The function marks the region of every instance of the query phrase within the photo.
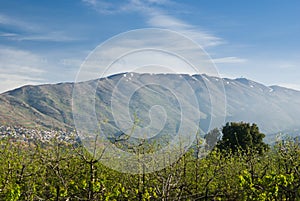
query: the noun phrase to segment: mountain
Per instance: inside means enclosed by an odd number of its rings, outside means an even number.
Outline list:
[[[72,109],[72,94],[75,85],[81,91],[84,101],[91,101],[85,97],[89,93],[93,93],[96,117],[104,130],[112,135],[119,135],[125,131],[118,129],[122,120],[129,119],[122,126],[129,130],[135,118],[139,119],[139,128],[152,125],[153,129],[146,132],[160,132],[161,124],[165,123],[168,132],[176,132],[182,116],[187,115],[190,124],[195,116],[200,115],[200,126],[204,133],[215,127],[219,127],[227,121],[242,121],[256,123],[263,132],[271,136],[282,131],[287,132],[291,131],[295,136],[300,128],[300,92],[298,91],[277,86],[265,86],[259,83],[243,78],[234,79],[220,78],[204,75],[168,74],[151,74],[123,73],[104,78],[83,82],[77,84],[69,83],[50,84],[37,86],[26,86],[0,94],[0,124],[9,125],[13,124],[28,127],[53,128],[70,130],[74,129],[74,125]],[[92,112],[93,107],[83,104],[81,109],[87,112]],[[90,119],[81,118],[88,126]],[[127,112],[130,116],[121,116]],[[128,105],[128,109],[122,107]],[[182,114],[181,108],[185,110]],[[120,97],[115,100],[115,96]],[[154,113],[156,118],[152,118]]]

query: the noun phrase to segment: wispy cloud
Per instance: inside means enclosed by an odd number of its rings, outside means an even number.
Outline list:
[[[0,93],[7,92],[5,91],[11,90],[17,88],[21,86],[28,85],[38,85],[44,82],[43,81],[43,80],[36,79],[36,81],[35,81],[30,77],[22,75],[2,74],[0,74],[0,81],[6,84],[4,85],[0,85]]]
[[[177,31],[185,35],[195,41],[199,44],[204,47],[215,46],[217,46],[224,43],[224,40],[209,33],[201,30],[195,26],[192,25],[173,17],[169,16],[165,14],[156,13],[152,13],[148,20],[148,24],[151,26],[169,29]]]
[[[19,29],[30,31],[37,30],[40,28],[38,26],[32,23],[25,22],[25,21],[8,16],[0,13],[0,26],[1,24],[3,25],[15,27]]]
[[[300,91],[300,84],[290,83],[279,83],[278,85],[283,87],[296,90]]]
[[[79,40],[81,39],[77,38],[71,36],[60,30],[56,31],[51,30],[51,28],[43,26],[44,25],[37,25],[34,23],[28,22],[5,15],[1,14],[0,15],[0,26],[7,26],[11,27],[16,31],[14,32],[0,32],[0,37],[4,37],[8,39],[8,40],[27,41],[37,41],[42,42],[46,41],[51,42],[69,42]]]
[[[18,87],[21,85],[30,84],[40,84],[44,81],[41,77],[46,71],[40,68],[47,63],[45,59],[39,56],[28,51],[20,50],[8,47],[2,46],[0,48],[0,61],[1,59],[0,68],[0,78],[1,82],[5,83],[5,85],[1,85],[0,92],[3,92],[10,89]]]
[[[103,14],[111,14],[117,12],[119,12],[119,8],[118,7],[114,7],[112,3],[108,2],[93,0],[82,0],[83,2],[97,10],[99,12]]]
[[[79,40],[79,38],[71,37],[72,36],[67,36],[64,32],[58,31],[56,32],[50,32],[42,34],[36,34],[21,36],[15,36],[14,38],[15,40],[24,41],[37,41],[44,42],[42,41],[59,42],[70,42]]]
[[[167,0],[131,0],[118,4],[113,4],[107,1],[99,0],[82,0],[82,1],[95,9],[100,13],[105,14],[114,14],[122,12],[137,12],[145,17],[147,25],[154,27],[168,29],[178,32],[190,38],[195,41],[203,47],[217,46],[226,42],[223,39],[215,36],[207,31],[202,30],[199,28],[193,25],[169,15],[163,10],[163,6],[171,6],[174,2]]]
[[[172,6],[177,6],[174,2],[167,0],[134,0],[122,1],[122,3],[113,4],[113,10],[111,9],[112,5],[110,5],[109,1],[97,0],[81,0],[85,3],[92,7],[100,13],[103,14],[114,14],[130,12],[135,12],[144,17],[146,25],[157,28],[167,29],[178,32],[180,34],[184,35],[195,42],[202,47],[215,47],[225,43],[225,40],[207,31],[205,31],[199,27],[177,18],[176,15],[170,15],[169,13]],[[197,55],[200,54],[197,47],[195,52],[195,47],[191,48],[191,44],[186,44],[186,41],[180,39],[172,33],[165,33],[165,35],[158,36],[156,40],[147,41],[146,37],[140,38],[137,36],[130,39],[127,36],[126,40],[122,41],[125,44],[118,43],[118,47],[121,52],[126,52],[125,49],[132,50],[132,47],[161,47],[161,49],[167,49],[176,52],[180,52],[185,55],[188,55],[190,61],[195,61],[200,65],[202,59],[206,61],[205,65],[201,64],[201,73],[204,73],[217,76],[217,72],[215,72],[215,68],[210,66],[211,61],[207,62],[207,58]],[[213,61],[216,63],[241,63],[247,60],[236,57],[225,57],[223,58],[218,58]],[[117,54],[118,50],[114,47],[113,49],[105,51],[105,56],[100,58],[110,58]],[[164,64],[167,66],[172,66],[171,70],[178,72],[182,72],[182,68],[176,68],[176,61],[172,62],[169,60]],[[194,71],[186,68],[183,73],[188,73],[195,74]],[[140,55],[139,60],[148,61],[147,57]],[[120,72],[124,69],[125,63],[120,68]],[[89,66],[98,66],[92,62]],[[127,61],[128,65],[137,66]],[[92,76],[96,75],[93,70]],[[151,35],[151,31],[149,31],[148,35]],[[164,61],[161,57],[160,62]],[[135,43],[144,43],[139,45]]]
[[[227,63],[243,63],[247,61],[248,60],[236,57],[224,57],[222,58],[218,58],[212,59],[214,63],[218,64]]]
[[[0,15],[0,24],[11,25],[15,25],[20,26],[21,24],[20,22],[8,17],[8,16],[1,14]]]
[[[19,34],[7,32],[0,32],[0,37],[15,37]]]
[[[153,9],[157,9],[157,6],[173,4],[170,0],[127,0],[121,1],[117,3],[106,0],[83,0],[81,1],[89,6],[90,6],[97,11],[102,14],[114,14],[122,12],[130,12],[135,11],[139,12],[144,11],[153,11]]]

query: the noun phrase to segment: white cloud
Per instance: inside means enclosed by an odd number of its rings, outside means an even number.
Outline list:
[[[232,63],[230,64],[237,63],[244,63],[248,60],[236,57],[225,57],[223,58],[216,58],[212,60],[212,61],[217,64],[228,63]]]
[[[3,33],[0,33],[0,37],[15,37],[18,35],[14,33],[5,32],[1,32]]]
[[[1,14],[0,15],[0,24],[11,25],[15,25],[20,26],[21,24],[21,22],[20,22],[8,17],[8,16]]]
[[[20,30],[30,33],[24,33],[20,34],[16,33],[12,33],[0,32],[0,37],[5,37],[11,40],[24,41],[41,41],[60,42],[67,42],[79,40],[78,38],[75,38],[68,35],[65,32],[61,31],[52,31],[54,30],[49,31],[49,27],[37,26],[36,24],[27,22],[14,18],[10,17],[6,15],[0,14],[0,24],[11,26],[17,28],[17,32]]]
[[[161,9],[161,5],[171,5],[173,2],[166,0],[131,0],[118,4],[112,4],[107,1],[99,0],[81,0],[84,2],[96,9],[99,13],[112,14],[123,12],[137,12],[145,17],[148,25],[152,27],[168,29],[178,32],[188,37],[196,42],[203,47],[216,46],[224,43],[224,40],[212,34],[202,30],[195,26],[167,14]]]
[[[173,29],[190,29],[191,27],[192,26],[185,23],[184,22],[172,17],[166,15],[160,14],[154,14],[154,12],[148,21],[148,24],[154,26],[161,27],[165,27]]]
[[[92,7],[100,13],[105,14],[110,14],[115,13],[120,11],[120,7],[113,4],[107,1],[93,0],[83,0],[81,1],[88,5]]]
[[[283,87],[296,90],[300,91],[300,84],[292,83],[279,83],[278,85]]]
[[[60,42],[70,42],[78,40],[77,38],[71,37],[66,35],[65,33],[61,32],[48,32],[50,33],[39,34],[35,34],[27,36],[22,36],[14,38],[17,40],[24,41],[43,41]]]
[[[82,0],[82,2],[92,5],[92,6],[96,6],[97,4],[97,0]]]
[[[213,46],[217,46],[224,43],[224,40],[211,34],[201,30],[198,28],[194,26],[184,22],[176,18],[163,14],[156,13],[152,13],[148,20],[148,24],[151,26],[173,30],[185,35],[193,40],[203,47]]]
[[[0,24],[7,25],[19,28],[19,29],[26,30],[30,31],[39,29],[39,27],[34,24],[26,22],[22,20],[18,19],[2,14],[0,14]]]
[[[65,59],[60,59],[58,63],[59,65],[68,66],[74,68],[75,66],[75,69],[80,67],[80,66],[84,60],[85,59],[73,58],[63,58]]]
[[[46,60],[39,56],[30,52],[16,49],[8,47],[0,46],[0,77],[1,83],[6,83],[1,85],[0,92],[3,92],[12,88],[19,87],[20,85],[33,84],[40,84],[45,80],[41,78],[46,71],[40,68],[47,64]]]
[[[42,83],[43,81],[42,79],[38,80],[40,79],[33,80],[32,77],[25,76],[21,75],[7,74],[0,74],[0,81],[6,84],[0,84],[0,93],[17,88],[21,86],[28,85],[38,85]]]

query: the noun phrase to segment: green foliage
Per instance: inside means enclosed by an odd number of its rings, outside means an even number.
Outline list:
[[[229,149],[227,155],[215,148],[206,158],[196,158],[193,150],[188,151],[177,162],[162,170],[148,174],[123,174],[110,169],[99,163],[98,159],[89,154],[83,147],[62,142],[55,138],[47,142],[36,142],[26,143],[7,138],[0,138],[0,200],[109,200],[142,200],[146,201],[151,200],[256,200],[274,201],[279,200],[300,200],[300,149],[299,142],[289,139],[279,142],[268,151],[261,154],[251,154],[251,149],[244,150],[240,149],[234,150]]]
[[[244,152],[248,152],[250,151],[254,153],[256,152],[260,154],[264,152],[268,149],[268,145],[263,142],[263,138],[266,136],[262,133],[260,133],[259,129],[256,124],[249,125],[251,124],[248,123],[240,122],[238,123],[234,122],[230,122],[232,123],[228,123],[223,127],[222,131],[223,137],[222,135],[222,140],[218,143],[217,147],[221,150],[227,151],[231,151],[235,153],[239,150],[246,151]]]

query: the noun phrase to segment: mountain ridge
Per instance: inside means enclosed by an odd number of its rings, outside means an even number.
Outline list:
[[[205,74],[199,75],[178,74],[120,73],[103,78],[79,83],[85,88],[89,87],[96,84],[98,86],[96,100],[99,115],[105,116],[111,120],[111,111],[109,111],[110,99],[114,86],[123,78],[125,83],[128,82],[128,87],[133,86],[137,86],[145,80],[160,80],[162,84],[169,88],[176,87],[182,87],[182,83],[180,83],[180,77],[185,79],[195,91],[202,115],[203,129],[205,132],[209,127],[209,119],[222,115],[222,109],[218,102],[222,92],[222,84],[224,88],[226,99],[226,114],[225,121],[246,121],[258,124],[262,131],[268,134],[289,130],[296,130],[300,128],[300,123],[298,115],[300,111],[297,106],[300,104],[300,93],[299,91],[278,86],[266,86],[260,83],[244,78],[238,78],[234,79],[213,77]],[[70,130],[74,129],[72,109],[72,94],[74,87],[74,83],[70,82],[63,83],[35,85],[28,85],[0,94],[0,124],[15,124],[27,127],[53,128]],[[214,114],[210,114],[211,104],[213,98],[216,105]],[[109,132],[115,132],[116,125],[112,122],[108,127]],[[140,98],[144,96],[152,99],[153,97],[147,92],[142,90]],[[143,99],[147,106],[151,105],[148,100]],[[138,102],[136,102],[134,107],[137,107]],[[219,127],[223,125],[215,125]]]

